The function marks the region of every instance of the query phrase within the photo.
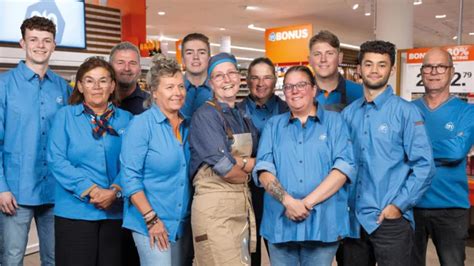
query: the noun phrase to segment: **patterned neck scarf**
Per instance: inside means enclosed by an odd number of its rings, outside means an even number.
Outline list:
[[[93,127],[92,132],[93,137],[97,140],[103,136],[107,133],[114,136],[118,136],[118,133],[109,125],[109,121],[110,117],[114,114],[115,110],[110,102],[106,110],[102,115],[97,115],[84,101],[83,103],[84,109],[84,113],[90,115],[91,120],[90,120],[94,128]]]

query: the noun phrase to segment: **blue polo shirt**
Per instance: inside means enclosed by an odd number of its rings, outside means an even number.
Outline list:
[[[21,61],[16,68],[0,75],[0,192],[10,191],[14,196],[18,204],[34,206],[54,203],[54,179],[49,171],[46,155],[47,141],[53,118],[57,111],[66,104],[72,90],[66,81],[49,69],[42,80],[41,78]]]
[[[186,94],[185,103],[181,109],[181,113],[187,117],[191,118],[195,111],[207,101],[212,100],[213,94],[212,90],[207,79],[202,85],[196,86],[191,83],[188,79],[185,79]]]
[[[67,106],[58,111],[51,129],[48,146],[48,156],[49,168],[57,182],[55,188],[55,204],[54,213],[58,216],[71,219],[90,220],[121,219],[123,210],[122,203],[116,201],[109,211],[99,209],[89,202],[89,197],[83,194],[95,184],[101,188],[109,189],[113,183],[120,186],[119,163],[122,136],[132,116],[126,111],[116,108],[114,113],[109,120],[109,125],[116,130],[119,136],[107,134],[96,140],[92,134],[93,125],[90,120],[90,115],[85,113],[83,104]]]
[[[262,131],[266,122],[273,116],[289,111],[288,104],[279,97],[273,94],[263,106],[257,105],[250,95],[245,98],[238,104],[238,108],[242,109],[251,119],[253,123],[260,133]]]
[[[351,137],[354,143],[354,152],[356,160],[359,166],[358,171],[356,189],[351,190],[350,205],[351,209],[355,209],[355,214],[359,223],[370,234],[378,228],[377,219],[383,209],[390,204],[397,206],[401,211],[404,218],[408,220],[414,229],[414,222],[412,209],[420,199],[429,186],[435,170],[431,148],[422,117],[417,107],[413,104],[402,99],[394,94],[392,89],[389,85],[373,102],[367,102],[364,97],[357,100],[343,110],[342,115],[349,125]],[[360,232],[354,232],[355,236]]]
[[[344,107],[355,101],[363,96],[363,87],[362,85],[349,80],[344,79],[340,74],[339,79],[337,87],[326,97],[323,90],[318,87],[317,89],[317,93],[315,97],[316,100],[330,110],[334,110],[330,107],[340,105]]]
[[[179,127],[183,142],[178,141],[174,134],[168,119],[161,111],[157,105],[153,104],[151,108],[133,119],[123,139],[122,152],[120,158],[123,175],[122,183],[124,194],[127,198],[125,202],[124,221],[123,226],[148,237],[148,230],[142,215],[129,199],[135,193],[143,191],[149,203],[158,216],[165,225],[170,241],[174,242],[183,234],[185,222],[189,222],[190,212],[190,201],[191,197],[190,180],[188,176],[189,149],[187,140],[188,134],[188,120],[183,121]]]
[[[251,133],[253,140],[253,152],[255,152],[258,144],[258,134],[257,130],[241,110],[236,107],[232,108],[225,103],[219,103],[222,109],[222,114],[218,112],[215,108],[208,103],[206,103],[199,108],[193,116],[191,123],[191,129],[189,138],[191,154],[190,171],[190,175],[192,178],[203,164],[208,164],[219,176],[225,176],[232,168],[236,162],[231,153],[232,140],[227,139],[226,128],[228,126],[234,134]]]
[[[424,116],[426,128],[431,141],[436,168],[436,173],[433,178],[431,186],[423,196],[417,206],[423,208],[470,208],[469,196],[468,179],[466,173],[466,157],[474,141],[474,106],[463,101],[456,97],[452,97],[435,109],[430,109],[423,98],[414,101]]]
[[[259,186],[258,171],[268,171],[276,177],[288,194],[297,199],[302,199],[312,192],[326,177],[332,169],[338,169],[348,177],[348,183],[355,182],[356,172],[351,142],[347,126],[341,115],[337,113],[318,108],[316,116],[309,118],[303,127],[299,119],[292,118],[290,112],[272,117],[265,126],[260,140],[256,166],[253,171],[253,179]],[[271,243],[279,243],[291,241],[312,241],[333,242],[348,235],[349,231],[349,219],[347,207],[347,190],[343,187],[331,197],[314,207],[309,217],[300,222],[295,222],[285,217],[285,207],[265,191],[263,217],[261,225],[261,235]]]

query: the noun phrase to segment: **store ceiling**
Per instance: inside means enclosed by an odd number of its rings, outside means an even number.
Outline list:
[[[331,30],[339,36],[341,42],[358,46],[364,41],[375,37],[373,33],[374,16],[364,16],[365,11],[364,4],[368,0],[157,0],[147,0],[147,36],[164,36],[170,38],[179,39],[191,32],[201,32],[210,37],[211,43],[220,43],[220,37],[226,35],[231,37],[232,45],[264,49],[264,32],[248,29],[248,24],[253,24],[258,27],[268,28],[309,23],[313,24],[313,33],[323,29]],[[423,4],[413,7],[414,23],[414,47],[422,47],[442,45],[453,45],[458,42],[452,39],[457,33],[459,14],[459,0],[422,0]],[[474,0],[464,0],[463,29],[463,44],[474,44],[474,36],[467,34],[474,31]],[[264,55],[261,51],[249,51],[233,49],[232,51],[236,56],[244,58],[252,58]],[[174,42],[169,41],[169,51],[175,51]],[[436,20],[435,15],[446,14],[446,18]],[[257,10],[246,10],[244,6],[256,6]],[[352,6],[357,3],[361,6],[353,11]],[[164,16],[158,15],[158,11],[167,12]],[[213,52],[217,52],[219,47],[213,47]],[[410,0],[395,0],[399,1],[412,1]]]

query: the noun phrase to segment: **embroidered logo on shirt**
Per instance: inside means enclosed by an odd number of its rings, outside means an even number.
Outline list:
[[[448,122],[447,124],[446,122],[445,129],[447,129],[449,131],[453,131],[454,129],[454,124],[452,122]]]
[[[324,141],[327,139],[327,135],[324,133],[319,136],[319,140]]]
[[[378,130],[380,133],[387,134],[389,130],[389,126],[385,123],[383,123],[379,126]]]
[[[123,128],[120,129],[116,132],[120,135],[122,135],[125,131],[125,129]]]
[[[63,97],[62,96],[58,96],[56,99],[56,102],[59,104],[63,104]]]

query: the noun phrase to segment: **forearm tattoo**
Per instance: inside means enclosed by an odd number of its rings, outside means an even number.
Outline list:
[[[269,182],[267,186],[267,192],[268,192],[276,199],[280,202],[282,202],[285,194],[286,194],[285,190],[283,188],[276,178],[275,180]]]

